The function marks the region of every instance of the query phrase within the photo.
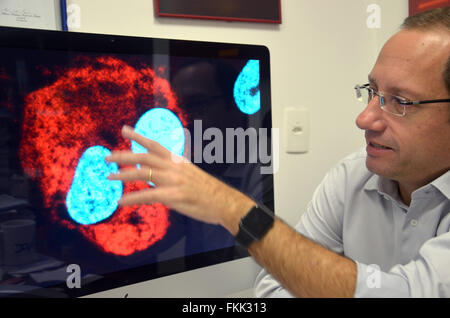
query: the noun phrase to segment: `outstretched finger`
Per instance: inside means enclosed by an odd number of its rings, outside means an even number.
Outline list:
[[[110,174],[107,178],[109,180],[118,180],[126,182],[138,181],[151,182],[155,183],[155,171],[153,168],[150,173],[150,169],[151,168],[148,167],[140,169],[134,168],[126,169],[122,169],[117,173]]]
[[[122,129],[122,133],[123,137],[128,139],[133,140],[139,144],[147,149],[149,153],[155,154],[162,157],[162,158],[166,159],[170,157],[170,151],[168,150],[157,142],[153,140],[147,138],[138,133],[131,127],[125,125]]]
[[[156,188],[148,188],[150,189],[139,190],[141,191],[132,192],[125,194],[122,197],[118,202],[119,206],[125,206],[138,205],[147,204],[160,203],[165,204],[164,198],[168,196],[164,194],[164,189]]]
[[[114,162],[120,165],[131,165],[129,166],[138,165],[143,165],[155,167],[165,167],[164,162],[159,158],[155,156],[152,156],[146,153],[134,153],[130,151],[114,151],[110,155],[105,157],[105,161],[110,162]]]

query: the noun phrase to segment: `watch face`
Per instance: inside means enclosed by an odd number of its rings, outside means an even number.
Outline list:
[[[244,218],[242,223],[246,230],[251,233],[254,237],[258,238],[258,239],[262,237],[273,224],[274,220],[274,213],[265,207],[263,206],[259,206],[253,208]]]

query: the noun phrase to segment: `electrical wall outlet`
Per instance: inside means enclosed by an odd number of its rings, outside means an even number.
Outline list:
[[[309,149],[309,112],[307,108],[301,107],[293,108],[295,107],[289,107],[284,110],[284,126],[285,144],[286,152],[292,154],[306,153]]]

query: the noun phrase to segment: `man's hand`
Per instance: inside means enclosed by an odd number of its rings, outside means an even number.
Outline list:
[[[111,175],[107,178],[111,180],[132,181],[149,181],[149,169],[152,169],[151,180],[155,186],[141,191],[126,194],[119,201],[119,205],[123,206],[127,205],[150,204],[159,202],[185,215],[207,223],[223,225],[234,236],[237,232],[240,219],[256,204],[250,198],[208,174],[182,157],[175,155],[155,141],[148,139],[137,133],[130,127],[124,126],[122,130],[123,137],[135,141],[147,149],[148,153],[136,154],[130,151],[114,152],[105,159],[109,162],[115,162],[120,166],[131,166],[122,170],[117,174]]]

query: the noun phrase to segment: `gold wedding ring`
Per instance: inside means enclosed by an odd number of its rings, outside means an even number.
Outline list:
[[[152,170],[153,169],[149,168],[148,178],[148,182],[152,182]]]

